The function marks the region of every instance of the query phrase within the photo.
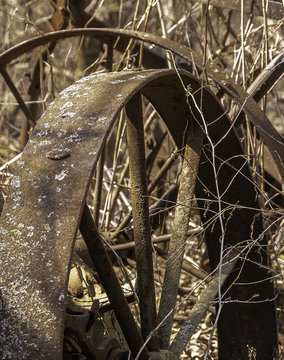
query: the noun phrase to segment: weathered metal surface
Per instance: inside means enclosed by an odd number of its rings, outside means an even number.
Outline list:
[[[145,341],[157,325],[156,320],[156,306],[154,280],[151,234],[149,215],[149,207],[147,185],[147,179],[145,151],[142,99],[140,94],[136,94],[129,102],[126,107],[127,121],[127,139],[129,155],[129,164],[131,199],[133,218],[133,223],[135,246],[135,255],[137,266],[137,276],[138,292],[142,334]],[[153,336],[148,345],[149,351],[159,351],[159,345],[156,336]]]
[[[183,45],[171,40],[162,38],[158,36],[137,31],[114,29],[105,29],[86,28],[80,29],[65,30],[49,33],[45,35],[28,40],[14,46],[0,55],[0,69],[5,66],[16,57],[38,46],[54,41],[70,37],[83,35],[88,36],[93,36],[102,41],[108,43],[118,36],[123,39],[135,39],[147,43],[152,43],[164,49],[168,50],[184,59],[190,64],[193,56],[196,68],[201,72],[203,71],[203,60],[200,55]],[[228,74],[224,73],[217,67],[213,64],[207,62],[206,67],[206,72],[208,76],[215,80],[226,93],[233,98],[236,103],[240,106],[247,115],[250,120],[259,132],[268,148],[282,178],[282,183],[284,183],[284,172],[283,168],[284,158],[284,148],[283,139],[270,122],[265,114],[254,100],[238,85],[233,83]]]
[[[284,50],[271,60],[271,61],[261,72],[253,82],[247,89],[247,93],[254,98],[255,101],[259,102],[263,96],[269,92],[281,78],[284,72]]]
[[[88,206],[85,204],[80,225],[80,230],[88,247],[92,259],[101,281],[101,282],[112,305],[121,328],[131,351],[132,355],[136,357],[143,345],[143,340],[132,314],[118,280],[116,276],[110,260],[108,256],[103,242],[90,213]],[[146,347],[140,356],[141,360],[148,359],[148,355]]]
[[[277,83],[283,75],[284,71],[284,51],[275,57],[257,77],[248,88],[246,91],[249,97],[253,97],[254,101],[259,102]],[[277,167],[274,160],[265,145],[264,152],[264,166],[266,171],[271,175],[280,183],[282,182],[284,189],[284,168],[282,164],[281,166],[283,160],[280,158]],[[232,118],[236,118],[235,123],[236,128],[245,121],[244,113],[240,110],[241,106],[233,106],[228,115]],[[260,131],[260,135],[264,132],[272,136],[275,134],[275,130],[272,124],[267,123],[267,126]],[[259,112],[259,108],[256,109],[256,114],[252,115],[255,117],[255,124],[259,122],[258,117],[264,116]],[[280,135],[274,139],[281,144],[279,148],[283,148],[284,139]],[[279,168],[283,170],[280,176]],[[270,129],[272,129],[272,133],[271,135]]]
[[[257,352],[263,354],[264,359],[270,359],[277,346],[277,336],[273,287],[269,280],[270,276],[268,271],[255,263],[256,261],[268,266],[267,253],[265,253],[266,240],[263,236],[262,220],[259,214],[258,205],[254,193],[254,186],[250,180],[250,174],[238,140],[234,133],[233,128],[229,133],[230,124],[216,98],[207,91],[203,95],[203,115],[207,122],[209,135],[214,145],[219,142],[214,155],[211,148],[205,141],[198,176],[198,181],[196,187],[196,195],[201,213],[203,222],[211,225],[206,228],[206,239],[212,270],[218,266],[220,259],[220,239],[222,235],[222,230],[216,216],[220,211],[218,206],[215,176],[212,166],[213,155],[216,161],[217,176],[223,217],[226,228],[224,239],[224,246],[234,246],[243,241],[248,244],[250,250],[247,255],[245,263],[237,265],[237,269],[242,269],[241,273],[233,274],[227,282],[227,287],[235,280],[235,276],[240,275],[238,281],[248,285],[235,285],[226,293],[227,297],[237,301],[223,305],[218,325],[219,358],[224,359],[234,359],[247,358],[247,343],[259,350]],[[143,92],[154,105],[167,125],[178,147],[182,146],[182,136],[185,125],[180,119],[191,118],[182,103],[183,96],[174,85],[169,82],[167,87],[158,84],[158,80],[150,87],[144,88]],[[190,87],[196,98],[197,104],[199,103],[200,89],[198,82],[191,80]],[[254,294],[259,294],[258,301],[253,304],[249,301]],[[178,106],[172,106],[167,100],[176,98]],[[195,111],[195,106],[191,102],[191,109]],[[268,325],[271,330],[268,334],[266,330]],[[194,113],[198,120],[200,114]],[[208,203],[211,198],[212,202]]]
[[[172,310],[175,306],[177,298],[179,282],[186,243],[188,236],[188,225],[192,210],[192,201],[194,197],[200,158],[203,144],[204,132],[202,127],[196,123],[185,133],[185,148],[183,158],[183,163],[180,177],[180,181],[177,198],[177,204],[175,207],[175,212],[172,230],[172,236],[169,245],[169,255],[167,259],[165,275],[162,290],[158,318],[159,324],[163,319],[167,318],[166,322],[159,330],[159,335],[161,348],[167,349],[169,345],[174,314]]]
[[[193,334],[194,334],[201,320],[206,314],[208,310],[209,304],[212,303],[218,294],[218,291],[230,274],[235,266],[236,265],[239,253],[233,250],[227,254],[222,265],[220,270],[216,271],[206,288],[200,296],[193,308],[190,311],[185,322],[182,325],[177,334],[173,340],[170,346],[170,350],[179,358],[183,350]]]
[[[52,42],[63,39],[76,36],[92,36],[103,42],[108,43],[120,36],[125,40],[132,38],[148,43],[152,43],[167,49],[169,47],[175,47],[174,53],[180,52],[179,51],[184,48],[191,52],[191,50],[183,45],[177,43],[171,40],[161,38],[157,36],[138,31],[124,30],[109,28],[79,28],[77,29],[61,30],[45,34],[22,42],[1,53],[0,58],[0,68],[7,66],[12,60],[28,51],[32,50],[36,47]],[[126,43],[124,42],[122,47],[120,47],[120,51],[125,51]]]
[[[66,314],[65,321],[65,330],[67,334],[75,337],[78,342],[78,346],[82,349],[82,351],[89,359],[98,360],[107,360],[109,355],[112,350],[119,349],[119,343],[113,337],[109,336],[104,338],[104,336],[98,336],[95,340],[89,332],[90,331],[86,332],[85,324],[78,320],[79,315],[73,315]],[[93,333],[102,334],[102,326],[97,322],[92,324],[91,328]],[[99,310],[99,304],[98,307]]]
[[[18,171],[12,182],[12,190],[7,200],[1,220],[1,307],[0,338],[2,358],[13,359],[19,357],[23,359],[61,359],[62,339],[64,320],[64,307],[70,256],[79,222],[86,190],[103,142],[108,133],[111,122],[134,90],[143,86],[141,80],[163,75],[164,71],[160,73],[148,72],[144,74],[131,72],[94,75],[79,81],[64,91],[46,112],[37,125],[25,150],[22,157],[18,162]],[[50,153],[65,151],[70,155],[61,159],[50,159]]]
[[[0,226],[1,239],[0,248],[1,270],[1,306],[0,339],[2,358],[60,360],[61,356],[65,298],[71,252],[83,209],[87,188],[97,160],[110,126],[120,110],[136,92],[141,91],[152,103],[164,120],[178,147],[182,147],[182,137],[185,129],[193,119],[191,111],[198,120],[199,113],[190,99],[190,112],[184,90],[174,70],[153,70],[92,75],[79,81],[62,92],[39,121],[20,160],[12,184],[12,188],[4,208]],[[252,242],[262,233],[261,218],[255,218],[257,206],[248,168],[243,157],[241,147],[235,134],[230,128],[230,123],[216,97],[209,91],[203,88],[203,115],[207,122],[209,134],[214,143],[222,139],[216,149],[219,183],[223,204],[232,203],[232,208],[223,214],[228,221],[224,242],[233,245],[248,239]],[[270,301],[258,304],[232,304],[234,309],[226,312],[227,318],[220,321],[220,332],[237,333],[237,340],[233,347],[235,354],[242,354],[248,342],[260,353],[272,354],[275,344],[274,302]],[[248,287],[233,287],[234,298],[249,299],[251,294],[260,293],[260,300],[274,297],[272,283],[261,281],[268,276],[266,269],[250,263],[242,272],[242,281],[253,283]],[[206,208],[206,200],[213,199],[207,213],[207,220],[214,217],[218,211],[214,203],[216,195],[215,181],[211,169],[211,153],[206,143],[198,175],[201,181],[196,188],[201,207]],[[212,266],[219,262],[219,248],[220,228],[214,223],[214,232],[208,226],[207,235]],[[198,104],[201,96],[199,81],[186,72],[181,71],[182,80],[192,89]],[[258,247],[247,256],[266,263],[265,253],[261,259]],[[50,158],[58,149],[58,155],[66,152],[69,156],[60,156],[55,159]],[[269,337],[265,330],[269,323],[270,329]],[[253,223],[254,227],[253,236],[250,228]],[[231,210],[238,205],[238,210]],[[249,332],[245,325],[249,324]]]
[[[247,94],[251,97],[258,103],[277,83],[283,75],[284,71],[284,51],[275,57],[261,72],[257,77],[246,90]],[[239,106],[237,111],[234,106],[230,111],[229,115],[232,118],[236,116],[235,114],[239,112],[240,108]],[[236,126],[239,126],[242,121],[244,121],[244,117],[242,111],[236,121]]]
[[[82,4],[79,2],[69,1],[69,8],[72,12],[72,16],[71,21],[75,28],[85,28],[83,27],[92,28],[112,28],[107,22],[102,21],[95,17],[91,15],[83,9]],[[143,67],[153,69],[167,68],[167,61],[165,55],[157,49],[152,49],[148,47],[143,46]],[[126,38],[121,38],[116,44],[115,49],[118,51],[123,53],[127,48],[129,44],[129,40]],[[138,53],[141,49],[141,44],[134,44],[132,54]],[[135,66],[139,65],[137,59],[135,59]]]

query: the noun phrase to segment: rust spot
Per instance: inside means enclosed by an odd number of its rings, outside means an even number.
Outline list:
[[[61,160],[66,158],[70,156],[70,149],[62,149],[56,148],[49,151],[46,153],[46,157],[53,160]]]

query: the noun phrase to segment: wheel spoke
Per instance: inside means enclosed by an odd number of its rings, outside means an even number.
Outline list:
[[[136,94],[126,107],[127,117],[127,137],[129,152],[129,162],[132,206],[135,248],[135,253],[137,265],[137,269],[138,291],[141,321],[141,327],[144,340],[156,326],[156,312],[152,252],[152,248],[150,228],[148,198],[145,153],[143,120],[141,94]],[[149,348],[154,351],[158,349],[158,345],[157,340],[153,337],[149,342]]]
[[[94,194],[94,219],[96,227],[98,227],[100,206],[101,204],[102,183],[103,177],[103,170],[105,153],[104,148],[98,162],[96,172],[96,178]]]
[[[117,279],[110,260],[106,252],[103,242],[94,222],[87,205],[85,205],[80,226],[80,230],[89,250],[92,259],[98,272],[100,279],[105,290],[112,305],[121,328],[128,342],[129,347],[134,355],[136,356],[143,344],[143,341],[130,310],[123,292]],[[143,360],[148,358],[146,349],[145,348],[140,356]]]
[[[165,324],[159,330],[160,344],[163,349],[168,348],[172,325],[173,317],[173,310],[175,307],[181,269],[186,242],[188,235],[188,225],[190,218],[192,200],[194,197],[195,186],[203,140],[203,130],[197,125],[192,134],[187,134],[187,139],[185,147],[184,158],[182,167],[176,207],[173,228],[173,233],[170,242],[169,251],[166,268],[165,277],[163,285],[158,318],[159,323],[167,319]]]
[[[22,97],[12,80],[10,76],[5,68],[1,68],[1,73],[6,83],[9,87],[14,96],[22,110],[31,124],[30,125],[34,126],[35,122],[35,120],[32,114],[27,106],[24,101]]]
[[[61,359],[68,277],[76,233],[81,218],[81,231],[85,238],[109,298],[134,356],[139,353],[143,343],[156,327],[156,316],[150,227],[144,146],[141,98],[137,91],[141,92],[153,105],[163,120],[178,148],[183,147],[182,140],[185,129],[196,127],[196,121],[191,116],[181,82],[174,70],[151,70],[143,73],[130,71],[93,75],[79,81],[60,94],[38,122],[29,144],[23,153],[10,194],[7,198],[1,219],[0,241],[2,275],[1,288],[2,320],[0,324],[0,342],[9,358],[20,353],[25,358]],[[221,190],[224,222],[227,226],[223,244],[240,248],[246,240],[250,246],[244,260],[239,262],[241,271],[240,284],[235,282],[239,272],[229,277],[224,294],[237,302],[222,305],[222,315],[218,324],[219,347],[221,356],[232,351],[243,356],[246,343],[252,344],[259,353],[266,352],[270,357],[277,345],[273,287],[267,272],[268,265],[265,252],[260,250],[260,246],[267,246],[261,217],[257,216],[257,205],[254,186],[239,142],[223,109],[211,92],[204,88],[203,113],[208,126],[210,138],[216,145],[216,153],[212,155],[210,148],[205,143],[198,171],[200,181],[194,190],[202,140],[202,131],[197,127],[187,140],[184,158],[183,173],[189,166],[190,177],[182,175],[176,209],[173,232],[159,316],[162,321],[175,306],[183,250],[185,245],[191,202],[195,191],[206,233],[206,239],[212,269],[220,265],[220,227],[215,219],[220,212],[216,202],[216,180],[210,159],[215,156],[218,173],[218,184]],[[125,106],[128,114],[128,141],[129,147],[134,236],[135,240],[142,332],[141,336],[135,324],[105,251],[103,241],[87,208],[83,211],[88,188],[96,166],[96,162],[105,144],[112,125]],[[168,202],[176,202],[176,189],[169,186],[162,199],[152,206],[155,211],[152,217],[153,228],[158,228],[157,209],[167,212],[164,205]],[[180,69],[179,74],[198,99],[201,86],[200,81]],[[168,332],[171,327],[171,321],[160,331],[163,347],[168,347]],[[154,337],[150,343],[149,350],[159,349]],[[256,294],[260,294],[257,305],[248,301]],[[124,207],[118,215],[113,213],[115,225],[120,215],[126,212]],[[234,334],[234,342],[228,347],[232,330]],[[219,270],[219,285],[223,281]],[[268,325],[271,333],[264,333]],[[142,356],[148,356],[145,348]]]
[[[158,184],[161,179],[173,164],[175,160],[175,156],[171,156],[165,163],[161,168],[155,175],[151,182],[149,183],[148,188],[148,194],[151,194]],[[123,220],[119,225],[115,232],[112,235],[113,239],[114,238],[122,231],[128,226],[132,218],[132,211],[129,211],[126,215]],[[122,175],[128,170],[128,166],[123,170]],[[174,155],[176,154],[177,150],[175,150],[173,154]],[[119,182],[122,182],[120,178]]]
[[[170,349],[178,359],[191,337],[195,332],[197,327],[206,313],[208,309],[218,292],[219,287],[221,287],[232,271],[238,259],[236,251],[232,251],[227,257],[224,257],[221,272],[221,277],[218,270],[217,271],[205,290],[203,292],[197,302],[191,310],[189,315],[188,315],[187,319],[179,330],[176,336],[170,346]]]

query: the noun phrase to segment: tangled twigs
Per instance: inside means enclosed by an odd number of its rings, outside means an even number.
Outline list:
[[[219,287],[222,286],[232,271],[238,259],[237,255],[237,251],[230,251],[225,257],[224,255],[223,262],[221,268],[221,276],[219,276],[219,271],[216,271],[215,274],[205,290],[200,296],[198,300],[190,312],[187,319],[182,326],[175,337],[170,346],[170,350],[179,358],[184,348],[196,330],[197,327],[208,309],[212,304],[218,292]]]

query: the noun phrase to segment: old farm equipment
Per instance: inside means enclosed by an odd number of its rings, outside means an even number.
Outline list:
[[[241,115],[244,111],[260,134],[275,164],[280,183],[283,182],[283,145],[281,137],[272,126],[257,104],[255,88],[250,96],[213,68],[208,67],[206,74],[215,81],[220,90],[235,101],[236,122],[226,114],[217,96],[195,76],[183,68],[189,69],[192,52],[182,45],[144,33],[110,29],[75,29],[55,32],[29,40],[10,49],[0,56],[1,73],[30,121],[34,120],[7,72],[7,64],[18,56],[38,46],[74,36],[93,36],[108,44],[108,72],[94,73],[79,80],[61,92],[40,117],[15,168],[15,172],[1,218],[1,294],[0,349],[3,359],[61,359],[63,355],[67,358],[108,359],[126,359],[129,348],[133,358],[146,359],[179,358],[213,300],[217,303],[219,359],[246,359],[249,347],[256,349],[261,359],[272,359],[277,349],[277,342],[274,295],[268,267],[267,242],[249,166],[238,138],[236,128],[242,121]],[[175,307],[191,212],[194,207],[200,211],[212,273],[201,280],[208,284],[177,334],[172,338],[173,311]],[[107,295],[109,308],[113,310],[127,344],[125,349],[110,335],[102,334],[98,322],[101,304],[94,294],[91,307],[79,314],[68,309],[67,298],[68,280],[79,229],[100,284]],[[108,225],[114,217],[115,228],[102,229],[100,211],[106,198],[100,199],[102,184],[102,172],[107,161],[107,150],[114,133],[120,131],[122,117],[126,119],[127,144],[124,177],[130,177],[131,209],[118,210],[114,205]],[[118,36],[124,41],[132,39],[153,43],[172,52],[187,62],[179,68],[168,69],[111,71],[113,43]],[[170,216],[167,201],[175,204],[175,215],[171,222],[171,234],[160,302],[158,310],[154,282],[153,257],[153,230],[165,230],[156,215],[155,209],[165,217]],[[134,239],[137,281],[131,289],[131,296],[127,297],[114,271],[113,264],[117,259],[111,250],[122,233],[126,244]],[[163,134],[158,136],[161,143],[166,133],[172,149],[163,165],[156,167],[157,153],[145,149],[144,131],[145,103],[154,109]],[[274,77],[259,78],[258,97],[278,79],[284,67],[280,55],[273,65]],[[170,171],[176,156],[181,158],[178,182],[172,187],[165,183],[165,174]],[[109,187],[110,203],[117,201],[123,176]],[[78,351],[63,351],[64,334],[75,343]],[[95,177],[97,189],[94,206],[87,206],[90,201],[89,189]],[[133,314],[127,302],[139,304],[139,321]],[[155,55],[150,52],[146,55],[149,62],[155,62]],[[157,196],[159,187],[171,198]],[[200,74],[204,69],[196,62]]]

